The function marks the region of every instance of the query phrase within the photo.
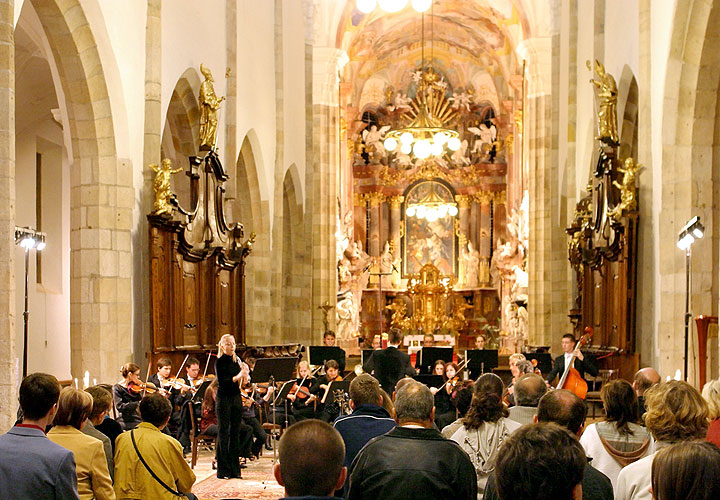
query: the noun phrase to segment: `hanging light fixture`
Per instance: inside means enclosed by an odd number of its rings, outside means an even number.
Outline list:
[[[442,199],[436,192],[433,185],[429,193],[418,202],[408,204],[405,212],[408,217],[415,217],[419,219],[424,219],[431,223],[447,216],[455,217],[458,213],[457,205],[453,202],[448,202]]]
[[[406,7],[407,3],[407,0],[356,0],[356,6],[359,11],[366,14],[371,12],[379,5],[382,10],[389,13],[394,13],[399,11]],[[432,3],[432,0],[411,0],[411,4],[413,9],[418,12],[423,12],[429,9]]]
[[[451,151],[457,151],[461,146],[458,132],[446,127],[456,116],[456,111],[452,109],[445,93],[445,86],[440,77],[432,68],[432,54],[430,62],[426,64],[424,56],[424,14],[421,16],[421,68],[416,76],[417,86],[415,98],[411,102],[411,107],[403,117],[408,123],[405,127],[390,131],[385,135],[384,146],[387,151],[395,151],[400,144],[402,154],[412,154],[419,159],[425,159],[431,156],[441,156],[445,154],[446,148]],[[415,0],[412,4],[422,4],[422,0]],[[428,7],[432,6],[432,2],[428,2]]]

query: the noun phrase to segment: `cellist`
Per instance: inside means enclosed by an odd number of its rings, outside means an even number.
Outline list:
[[[579,372],[580,377],[584,378],[585,371],[593,376],[598,376],[598,368],[590,358],[586,358],[580,349],[574,349],[577,342],[573,334],[565,334],[562,338],[561,343],[563,354],[555,358],[552,369],[546,377],[547,384],[552,384],[556,376],[561,377],[567,368],[568,364],[572,362],[574,353],[575,356],[573,367]]]

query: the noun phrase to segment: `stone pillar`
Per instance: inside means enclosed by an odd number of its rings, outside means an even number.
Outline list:
[[[490,198],[487,192],[482,192],[475,196],[475,204],[478,208],[479,215],[478,244],[478,250],[480,255],[479,272],[479,281],[481,285],[490,285],[490,263],[492,250],[494,246],[491,236],[491,213]]]
[[[458,205],[458,217],[460,234],[464,236],[466,241],[470,239],[470,204],[472,197],[468,195],[456,195],[455,199]]]
[[[404,196],[391,196],[388,200],[390,211],[389,223],[390,227],[390,238],[393,242],[394,254],[395,259],[400,255],[401,231],[401,208],[404,201]]]
[[[5,375],[0,383],[0,400],[4,402],[0,407],[0,432],[5,433],[14,423],[17,406],[17,389],[19,385],[18,361],[15,344],[15,282],[14,273],[15,247],[13,238],[15,221],[15,92],[14,29],[14,0],[0,0],[0,235],[0,251],[4,257],[0,261],[0,368]]]
[[[312,183],[306,188],[313,193],[308,211],[311,217],[312,251],[312,319],[313,336],[319,336],[323,329],[323,312],[317,308],[326,301],[331,305],[336,306],[337,284],[337,277],[335,245],[335,236],[337,216],[337,173],[339,162],[338,137],[338,90],[339,80],[338,73],[347,57],[345,51],[332,47],[313,47],[312,85],[313,91],[313,115],[312,132],[314,136],[312,162]],[[335,328],[335,317],[330,315],[330,328]]]
[[[368,195],[368,201],[370,209],[369,234],[367,240],[367,253],[372,256],[380,256],[384,242],[381,242],[380,226],[381,222],[381,208],[386,196],[379,192],[375,192]]]
[[[470,209],[469,222],[469,234],[468,239],[472,242],[474,247],[477,249],[479,248],[479,206],[476,201],[475,197],[471,197]]]

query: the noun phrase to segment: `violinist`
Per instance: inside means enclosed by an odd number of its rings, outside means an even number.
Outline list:
[[[124,364],[121,368],[122,380],[113,386],[113,397],[115,405],[119,413],[117,421],[121,424],[124,430],[130,430],[135,428],[142,420],[138,411],[139,404],[142,398],[143,385],[139,378],[140,368],[137,364],[131,362]]]
[[[296,420],[302,420],[316,417],[315,406],[316,396],[310,393],[310,389],[314,384],[316,379],[310,375],[309,365],[307,361],[299,361],[297,369],[297,377],[296,382],[290,391],[287,397],[291,402],[292,406],[292,411]]]
[[[174,380],[172,373],[172,359],[165,357],[160,357],[156,363],[157,372],[148,378],[148,382],[156,386],[161,394],[169,400],[172,406],[172,411],[170,419],[168,423],[162,430],[163,433],[177,438],[181,433],[181,414],[180,410],[184,399],[181,393],[181,387],[185,384],[183,379]],[[189,451],[189,441],[184,447],[185,451]]]
[[[264,400],[263,397],[254,390],[253,385],[248,382],[243,385],[241,390],[243,403],[242,419],[245,424],[252,428],[253,440],[251,447],[251,458],[257,458],[264,444],[267,449],[271,450],[267,443],[267,435],[258,417],[259,416],[260,406]]]
[[[443,376],[445,383],[437,391],[434,396],[435,402],[435,421],[439,429],[441,429],[453,422],[456,418],[456,408],[454,404],[458,391],[462,388],[460,378],[457,373],[459,368],[456,363],[445,363]],[[436,362],[435,369],[440,365]]]
[[[330,382],[343,380],[339,373],[339,364],[334,360],[328,360],[325,364],[325,376],[319,377],[311,387],[310,391],[318,400],[318,407],[319,409],[318,418],[326,422],[332,422],[339,414],[340,410],[338,405],[334,403],[334,395],[330,393]]]
[[[189,357],[186,362],[185,367],[186,375],[185,380],[178,388],[180,393],[175,402],[179,408],[179,424],[176,438],[182,444],[184,453],[187,453],[191,451],[190,433],[192,424],[190,421],[190,415],[188,412],[187,405],[192,399],[199,386],[202,382],[202,378],[200,375],[200,369],[199,360],[194,357]]]
[[[546,381],[548,384],[552,384],[556,376],[561,377],[571,362],[575,353],[575,359],[573,365],[575,369],[579,372],[579,377],[584,378],[585,371],[593,376],[598,376],[598,369],[594,362],[583,354],[580,349],[575,350],[576,340],[573,334],[564,334],[561,340],[561,345],[563,354],[555,358],[551,372],[547,374]]]

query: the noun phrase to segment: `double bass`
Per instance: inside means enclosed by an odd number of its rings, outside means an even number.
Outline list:
[[[558,383],[555,389],[564,389],[569,390],[584,400],[586,397],[588,390],[587,382],[580,375],[577,369],[574,368],[574,362],[576,358],[575,352],[586,345],[591,339],[593,335],[593,331],[592,327],[586,326],[584,334],[577,343],[573,351],[573,355],[568,365]]]

